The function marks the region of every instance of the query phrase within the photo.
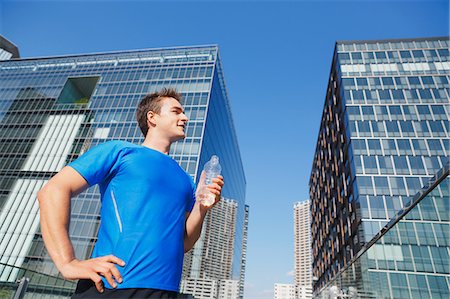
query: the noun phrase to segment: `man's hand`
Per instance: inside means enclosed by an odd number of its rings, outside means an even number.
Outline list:
[[[122,283],[122,278],[119,271],[115,265],[125,266],[125,264],[122,260],[112,255],[105,256],[82,261],[75,259],[60,267],[60,271],[65,279],[89,279],[94,282],[97,289],[101,294],[104,290],[103,282],[101,276],[105,277],[108,282],[112,287],[117,288],[117,283]]]
[[[201,194],[205,188],[207,188],[209,192],[210,192],[215,195],[215,199],[213,204],[209,205],[205,205],[200,202],[201,203],[201,207],[209,210],[210,209],[221,199],[221,192],[224,185],[224,178],[220,175],[219,175],[215,178],[212,179],[212,183],[206,186],[205,185],[205,179],[206,175],[205,171],[202,171],[196,193],[196,198],[200,200],[202,199]]]

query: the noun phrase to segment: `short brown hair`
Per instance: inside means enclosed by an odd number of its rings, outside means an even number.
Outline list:
[[[161,110],[160,102],[165,98],[173,98],[181,103],[182,96],[176,89],[172,88],[164,88],[159,91],[149,94],[143,97],[139,104],[137,108],[136,115],[138,124],[145,137],[148,131],[147,114],[150,110],[158,114],[159,114]]]

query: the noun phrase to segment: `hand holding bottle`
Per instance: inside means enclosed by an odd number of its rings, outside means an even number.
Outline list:
[[[213,179],[218,177],[221,172],[221,166],[219,163],[219,158],[215,155],[213,155],[210,160],[205,164],[204,168],[204,172],[205,172],[203,185],[198,195],[202,205],[206,207],[210,207],[214,204],[216,200],[216,195],[207,187],[213,183]],[[223,185],[223,179],[220,185],[219,183],[220,189]]]

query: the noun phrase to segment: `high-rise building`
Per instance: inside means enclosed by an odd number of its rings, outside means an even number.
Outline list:
[[[197,247],[197,251],[194,250],[191,254],[187,254],[183,269],[183,277],[185,278],[181,287],[181,292],[193,294],[195,298],[199,299],[220,298],[243,298],[243,285],[245,278],[245,271],[247,240],[249,207],[245,205],[245,211],[242,240],[240,244],[242,247],[240,277],[237,279],[232,277],[232,268],[234,244],[236,231],[235,230],[237,218],[237,209],[238,205],[236,201],[223,198],[209,214],[205,219],[204,224],[208,229],[202,231],[199,241],[201,245]],[[190,275],[189,269],[196,267],[194,258],[195,254],[201,255],[199,261],[201,264],[197,266],[201,270],[197,272],[201,277]]]
[[[315,292],[326,285],[360,250],[400,210],[407,206],[416,192],[448,161],[449,145],[449,78],[450,72],[449,37],[411,39],[337,42],[334,54],[310,181],[313,274],[318,280],[313,282]],[[412,285],[420,281],[426,281],[420,286],[428,291],[432,286],[431,280],[443,273],[429,267],[433,255],[442,253],[431,249],[440,243],[421,243],[422,235],[441,236],[448,232],[448,219],[437,218],[437,212],[448,206],[448,196],[446,202],[439,199],[433,201],[423,210],[421,216],[401,223],[398,238],[385,241],[389,245],[395,245],[397,258],[403,258],[405,263],[395,262],[390,255],[376,257],[380,262],[372,266],[381,281],[386,281],[386,287],[391,289],[398,284],[399,272],[409,273],[405,281]],[[357,277],[369,273],[372,269],[355,269]]]
[[[311,201],[308,200],[294,204],[294,237],[295,259],[295,276],[296,298],[303,299],[312,298],[312,266],[311,249],[310,202]]]
[[[336,276],[315,294],[314,298],[320,299],[341,298],[450,298],[449,272],[450,228],[450,206],[448,202],[450,198],[450,164],[446,164],[413,198],[410,204],[400,211],[367,243],[363,247],[356,257],[346,266],[340,270]],[[432,223],[427,223],[427,231],[420,231],[416,236],[405,230],[406,226],[412,224],[420,228],[424,220],[430,221],[432,218]],[[443,208],[438,211],[432,208],[436,202],[446,203]]]
[[[274,299],[295,299],[295,285],[291,284],[285,284],[277,283],[275,284],[274,285]]]
[[[246,182],[217,46],[206,46],[143,50],[69,56],[8,60],[0,61],[0,281],[11,282],[16,280],[18,272],[1,264],[10,265],[53,275],[58,274],[45,249],[39,227],[39,219],[36,193],[51,176],[91,147],[109,140],[123,140],[138,144],[144,139],[135,119],[136,105],[145,94],[167,87],[173,87],[183,94],[185,112],[189,119],[186,131],[186,138],[172,145],[170,154],[197,182],[204,164],[215,154],[219,156],[227,182],[222,194],[225,200],[212,209],[204,225],[202,237],[186,259],[184,279],[202,278],[216,280],[234,280],[243,289],[244,253],[248,208],[245,204],[245,192]],[[94,186],[72,200],[70,235],[78,258],[83,259],[89,257],[95,242],[99,225],[100,197],[98,187]]]

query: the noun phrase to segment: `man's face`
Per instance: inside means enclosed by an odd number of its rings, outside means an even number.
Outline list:
[[[166,137],[172,142],[185,138],[185,130],[188,119],[186,115],[184,114],[184,110],[180,102],[173,98],[168,97],[161,100],[160,104],[161,106],[160,113],[154,115],[155,127],[161,137]]]

